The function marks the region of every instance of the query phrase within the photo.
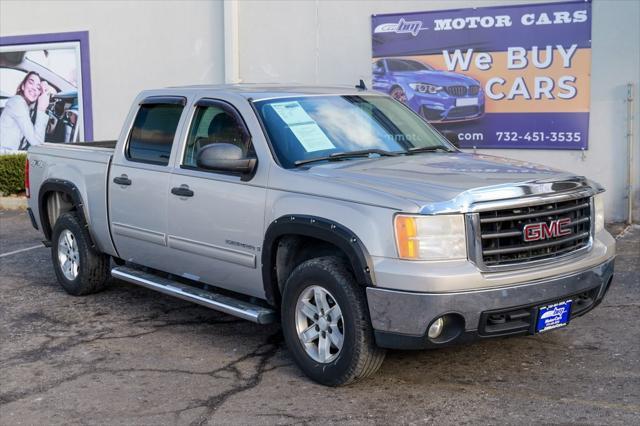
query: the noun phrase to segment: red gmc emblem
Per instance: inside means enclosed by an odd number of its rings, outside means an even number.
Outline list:
[[[554,220],[549,223],[543,222],[525,225],[523,228],[523,238],[525,242],[529,242],[547,239],[554,237],[559,237],[568,235],[572,233],[570,226],[571,222],[571,218],[564,218],[562,219]]]

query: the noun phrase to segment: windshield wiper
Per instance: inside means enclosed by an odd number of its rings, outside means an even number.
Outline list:
[[[418,147],[410,148],[406,153],[410,155],[411,154],[419,153],[424,152],[433,152],[438,151],[449,152],[453,152],[455,151],[451,150],[444,146],[428,146],[426,147]]]
[[[361,157],[367,157],[372,154],[376,154],[380,156],[388,156],[392,157],[397,156],[405,152],[396,152],[388,151],[380,149],[367,149],[365,150],[360,150],[334,153],[328,156],[325,156],[295,161],[293,165],[297,166],[309,163],[321,161],[335,161],[348,158]]]

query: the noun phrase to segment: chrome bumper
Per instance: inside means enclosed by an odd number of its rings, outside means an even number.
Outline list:
[[[426,340],[426,330],[433,320],[445,314],[457,314],[464,319],[464,333],[473,333],[478,331],[480,319],[484,312],[526,305],[542,304],[598,288],[594,306],[602,300],[613,275],[614,257],[601,264],[573,274],[534,281],[512,286],[479,290],[444,293],[427,293],[407,292],[370,287],[366,288],[372,326],[377,333],[399,335]]]

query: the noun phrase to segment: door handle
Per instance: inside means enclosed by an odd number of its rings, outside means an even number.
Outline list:
[[[122,176],[116,177],[113,180],[113,182],[120,185],[124,185],[126,186],[131,185],[132,181],[125,175],[120,175]]]
[[[171,189],[171,193],[178,196],[183,197],[192,197],[195,193],[187,187],[189,186],[184,185],[186,186],[175,187]]]

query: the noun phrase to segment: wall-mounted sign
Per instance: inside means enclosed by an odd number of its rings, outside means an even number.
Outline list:
[[[387,93],[405,103],[437,128],[457,132],[462,147],[498,148],[587,149],[588,139],[591,50],[591,1],[493,7],[396,14],[376,15],[372,16],[373,66],[373,89]]]

